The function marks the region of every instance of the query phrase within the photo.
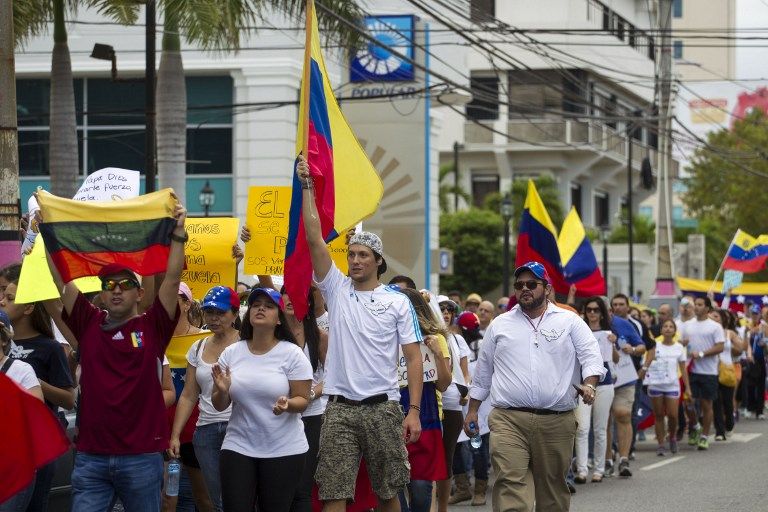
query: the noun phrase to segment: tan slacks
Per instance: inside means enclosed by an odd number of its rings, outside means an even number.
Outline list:
[[[538,415],[525,412],[494,408],[488,419],[490,430],[490,455],[496,479],[493,489],[492,502],[494,512],[531,512],[536,505],[536,512],[568,511],[570,502],[570,495],[565,479],[572,457],[577,423],[573,411],[556,415]]]

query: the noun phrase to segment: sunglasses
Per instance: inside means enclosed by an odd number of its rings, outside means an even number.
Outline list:
[[[441,312],[447,312],[452,313],[454,312],[454,308],[447,306],[441,306],[440,309]]]
[[[514,284],[514,288],[519,291],[525,288],[532,291],[536,289],[541,283],[538,281],[532,280],[527,281],[516,281]]]
[[[600,313],[601,311],[599,307],[586,307],[585,310],[588,313]]]
[[[118,286],[124,291],[139,288],[140,286],[138,282],[132,279],[128,278],[124,278],[119,280],[109,279],[102,281],[102,285],[101,287],[102,291],[112,291]]]
[[[507,307],[507,305],[505,304],[497,304],[497,308],[500,309],[506,309]]]

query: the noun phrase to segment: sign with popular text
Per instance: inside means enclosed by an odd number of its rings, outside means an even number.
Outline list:
[[[234,288],[236,283],[236,263],[232,256],[232,247],[236,242],[238,234],[239,220],[235,218],[212,218],[187,218],[185,226],[189,239],[185,245],[185,252],[186,268],[182,273],[181,279],[189,286],[195,299],[201,300],[208,290],[215,286],[225,286]]]

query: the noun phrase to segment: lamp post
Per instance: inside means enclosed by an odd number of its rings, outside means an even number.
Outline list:
[[[208,180],[207,180],[204,186],[200,191],[199,196],[199,201],[204,210],[204,216],[207,217],[209,216],[209,209],[214,205],[215,201],[215,191],[211,187]]]
[[[503,241],[504,245],[503,250],[503,284],[502,288],[504,297],[508,297],[510,294],[509,284],[510,250],[510,221],[513,215],[512,206],[512,202],[510,197],[507,193],[501,202],[500,211],[503,221]]]
[[[607,245],[610,232],[610,226],[607,224],[603,224],[605,225],[600,226],[601,241],[603,245],[602,255],[603,263],[603,270],[602,268],[603,275],[606,285],[606,294],[608,294],[608,250]]]

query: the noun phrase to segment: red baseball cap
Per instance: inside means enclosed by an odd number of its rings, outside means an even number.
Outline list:
[[[118,263],[111,263],[102,267],[98,273],[98,277],[102,280],[108,277],[117,275],[125,273],[130,274],[131,277],[138,282],[138,279],[134,271],[124,264]]]
[[[466,330],[471,330],[479,328],[480,325],[478,316],[472,312],[465,311],[458,317],[457,324],[461,327]]]

